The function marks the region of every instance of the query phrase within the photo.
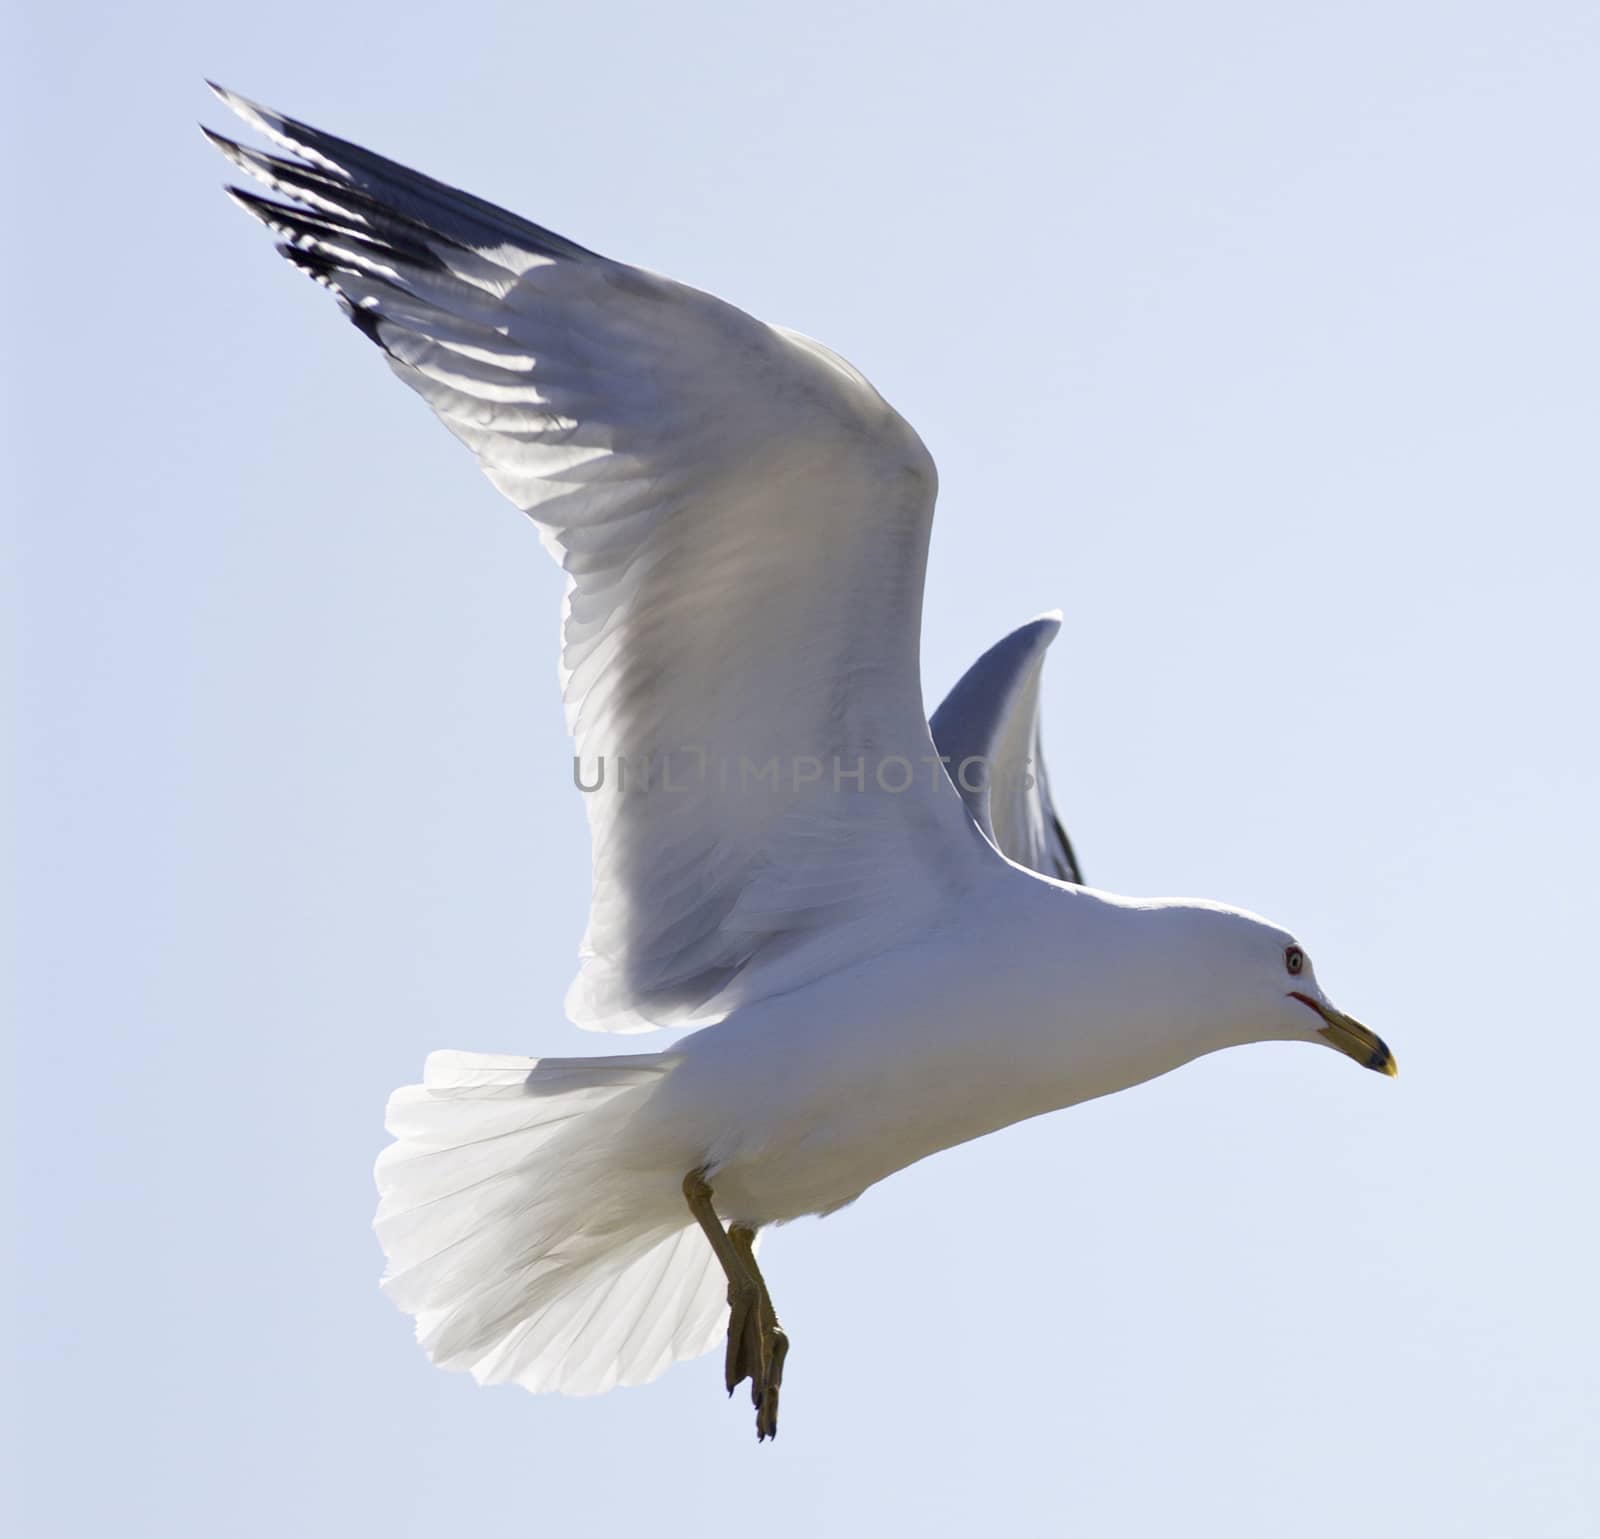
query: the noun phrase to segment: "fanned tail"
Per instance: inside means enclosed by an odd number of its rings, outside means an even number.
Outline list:
[[[653,1379],[675,1360],[699,1355],[716,1345],[725,1327],[725,1285],[710,1248],[690,1222],[677,1187],[682,1174],[641,1167],[625,1136],[634,1115],[676,1061],[671,1053],[559,1060],[442,1051],[428,1057],[423,1083],[394,1092],[385,1122],[396,1141],[378,1157],[376,1176],[381,1198],[375,1227],[390,1264],[383,1285],[400,1308],[415,1316],[418,1340],[438,1366],[471,1372],[480,1383],[516,1382],[531,1390],[589,1394]]]

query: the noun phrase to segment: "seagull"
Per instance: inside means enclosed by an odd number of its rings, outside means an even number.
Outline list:
[[[488,479],[529,518],[566,575],[559,679],[593,846],[592,909],[565,1012],[576,1025],[608,1033],[690,1028],[662,1051],[559,1058],[439,1051],[388,1104],[375,1227],[389,1264],[383,1283],[433,1362],[485,1382],[585,1395],[643,1381],[724,1341],[727,1391],[749,1381],[758,1441],[775,1436],[788,1342],[756,1258],[766,1227],[837,1211],[912,1162],[1023,1120],[1126,1089],[1222,1048],[1266,1041],[1317,1042],[1390,1076],[1395,1060],[1381,1039],[1330,1001],[1293,933],[1217,901],[1124,898],[1087,886],[1051,798],[1040,747],[1040,680],[1060,614],[1030,620],[981,656],[929,721],[919,678],[921,607],[937,473],[917,434],[853,366],[821,344],[663,276],[614,261],[484,201],[212,85],[221,100],[281,154],[206,135],[262,192],[229,189],[477,458]]]

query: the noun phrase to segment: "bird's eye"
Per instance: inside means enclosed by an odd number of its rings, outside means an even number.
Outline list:
[[[1287,972],[1292,976],[1297,976],[1302,973],[1306,961],[1305,954],[1299,946],[1291,945],[1285,949],[1285,964]]]

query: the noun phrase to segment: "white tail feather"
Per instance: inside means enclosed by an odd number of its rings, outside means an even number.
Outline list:
[[[632,1117],[676,1061],[668,1054],[554,1060],[440,1051],[427,1059],[423,1084],[396,1091],[389,1103],[385,1124],[396,1140],[378,1157],[376,1176],[381,1198],[375,1227],[390,1263],[383,1285],[400,1308],[416,1317],[417,1337],[436,1364],[470,1372],[480,1383],[517,1382],[532,1390],[587,1394],[647,1381],[675,1361],[709,1351],[726,1327],[725,1283],[710,1248],[690,1220],[678,1189],[683,1172],[645,1170],[623,1152]]]

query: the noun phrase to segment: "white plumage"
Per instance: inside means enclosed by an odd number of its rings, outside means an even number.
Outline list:
[[[384,1288],[399,1306],[415,1316],[419,1341],[441,1367],[469,1369],[482,1383],[519,1382],[531,1389],[588,1394],[653,1378],[674,1360],[709,1350],[724,1327],[725,1281],[701,1235],[682,1222],[682,1203],[662,1206],[658,1223],[640,1223],[639,1194],[616,1183],[615,1150],[633,1114],[671,1065],[666,1055],[537,1062],[523,1057],[438,1052],[426,1064],[423,1084],[395,1092],[385,1122],[396,1141],[379,1157],[376,1172],[381,1199],[375,1227],[391,1264]]]
[[[616,1031],[698,1025],[665,1054],[546,1060],[441,1052],[389,1105],[377,1229],[390,1263],[385,1285],[434,1361],[490,1381],[585,1394],[644,1380],[719,1339],[738,1268],[706,1243],[839,1206],[911,1161],[1026,1117],[1119,1089],[1235,1042],[1321,1038],[1375,1067],[1393,1068],[1383,1044],[1326,1002],[1292,936],[1216,903],[1137,902],[1087,890],[1052,804],[1039,748],[1039,670],[1061,618],[1033,620],[984,654],[928,723],[918,664],[923,577],[937,477],[924,445],[856,370],[822,346],[670,280],[613,262],[507,212],[220,90],[221,99],[291,156],[270,156],[210,135],[232,162],[290,202],[234,190],[235,198],[282,237],[281,252],[336,292],[348,315],[536,526],[567,575],[560,679],[587,795],[595,858],[592,913],[567,1011],[581,1025]],[[704,1179],[729,1232],[694,1227],[691,1183]],[[753,1380],[771,1379],[763,1435],[775,1428],[777,1377],[767,1323]]]

